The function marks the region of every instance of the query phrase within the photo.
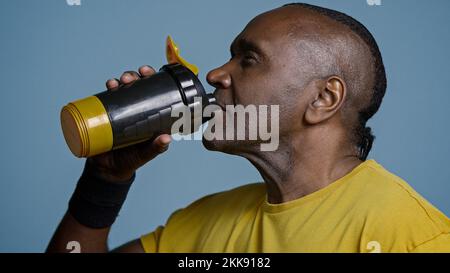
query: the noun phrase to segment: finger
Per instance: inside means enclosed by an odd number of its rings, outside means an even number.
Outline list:
[[[159,147],[165,147],[169,145],[172,140],[171,136],[167,134],[163,134],[159,136],[153,142]]]
[[[118,80],[116,79],[110,79],[106,82],[106,86],[108,90],[111,89],[117,88],[119,85],[120,84]]]
[[[171,139],[170,135],[164,134],[166,135],[161,135],[154,139],[145,141],[131,146],[116,150],[115,152],[117,156],[115,160],[122,161],[117,164],[119,166],[126,166],[125,169],[135,170],[139,168],[159,155],[163,153],[168,150]]]
[[[137,72],[133,71],[127,71],[123,73],[120,78],[120,82],[124,84],[127,84],[139,79],[140,77],[140,76]]]
[[[163,153],[168,150],[169,146],[170,143],[172,139],[170,135],[164,134],[159,136],[153,140],[149,140],[145,142],[138,144],[139,147],[137,147],[138,151],[140,155],[139,157],[143,162],[147,162],[151,160],[160,154]]]
[[[139,70],[138,70],[141,75],[141,76],[145,77],[155,74],[156,72],[151,66],[147,65],[144,65],[140,67]]]
[[[142,151],[148,155],[154,155],[151,157],[155,157],[155,156],[164,152],[168,150],[169,146],[170,143],[172,139],[170,135],[164,134],[163,134],[154,139],[153,141],[145,151],[145,149]]]

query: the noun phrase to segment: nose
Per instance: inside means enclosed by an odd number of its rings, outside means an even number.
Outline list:
[[[221,89],[226,89],[230,87],[231,85],[231,77],[229,73],[225,70],[223,66],[212,70],[208,73],[206,78],[208,83],[216,88]]]

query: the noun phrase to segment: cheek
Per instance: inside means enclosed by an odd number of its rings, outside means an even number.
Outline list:
[[[273,94],[277,92],[275,87],[268,77],[251,77],[243,79],[237,80],[235,83],[235,100],[236,104],[247,105],[270,105],[275,104],[273,100]]]
[[[272,92],[270,97],[268,98],[269,104],[275,105],[279,105],[279,124],[281,133],[297,130],[302,127],[303,123],[303,118],[306,102],[306,100],[301,91],[298,87],[287,85],[282,85],[280,86],[272,87],[273,92]]]
[[[255,85],[253,85],[249,87],[244,89],[238,90],[236,90],[235,102],[238,104],[245,106],[250,105],[254,105],[256,106],[261,105],[265,105],[269,104],[269,102],[264,94],[264,90],[262,90],[260,86]]]
[[[285,106],[284,104],[292,102],[292,93],[291,91],[298,82],[298,69],[288,66],[288,64],[280,62],[276,62],[265,65],[261,67],[252,67],[235,74],[232,78],[234,93],[233,92],[235,104],[247,105],[251,104],[256,105],[280,105],[280,110]]]

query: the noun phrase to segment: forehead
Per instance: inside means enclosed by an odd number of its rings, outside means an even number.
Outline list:
[[[301,8],[293,7],[282,7],[259,15],[252,19],[240,34],[236,37],[235,41],[242,39],[256,43],[267,50],[272,49],[284,49],[288,47],[292,44],[293,38],[297,41],[311,39],[311,37],[324,36],[328,34],[332,34],[338,32],[338,25],[333,21],[312,11]]]

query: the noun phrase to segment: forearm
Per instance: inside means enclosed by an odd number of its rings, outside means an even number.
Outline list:
[[[109,231],[117,216],[126,198],[129,189],[134,179],[134,174],[124,180],[114,179],[99,170],[87,161],[83,173],[78,181],[77,186],[69,202],[68,210],[62,220],[55,232],[49,244],[47,252],[104,252],[108,251],[107,242]],[[75,245],[75,250],[71,245]]]
[[[55,232],[47,248],[46,252],[52,253],[57,252],[70,252],[74,251],[87,252],[108,252],[107,240],[110,231],[110,227],[102,228],[91,228],[81,224],[67,211]],[[71,244],[78,245],[79,249],[76,247],[72,247]],[[73,241],[76,243],[68,243]]]

